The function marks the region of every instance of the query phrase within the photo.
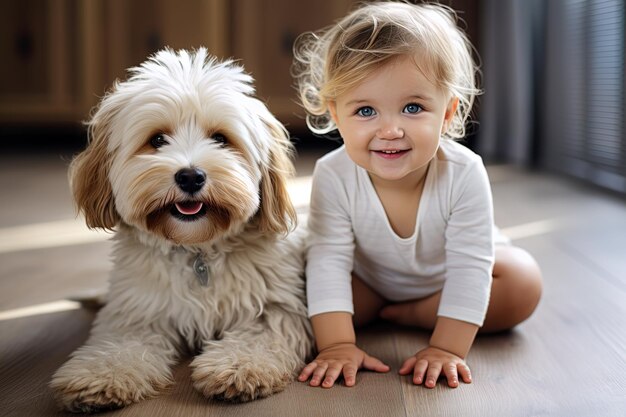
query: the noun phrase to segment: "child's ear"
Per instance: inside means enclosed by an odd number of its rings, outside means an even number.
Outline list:
[[[447,131],[459,105],[459,97],[452,97],[449,102],[447,106],[446,111],[444,115],[444,120],[442,128],[442,133],[445,133]]]
[[[336,103],[335,101],[329,101],[328,104],[328,109],[331,117],[334,123],[337,124],[337,120]]]

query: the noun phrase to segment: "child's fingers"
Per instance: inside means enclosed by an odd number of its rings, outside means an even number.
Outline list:
[[[441,374],[442,368],[442,364],[439,362],[431,362],[429,365],[426,377],[426,380],[424,384],[427,388],[434,388],[438,379]]]
[[[422,359],[416,362],[413,373],[413,383],[417,385],[419,385],[423,383],[425,374],[428,368],[428,361],[424,359]]]
[[[345,384],[345,385],[349,387],[354,386],[356,381],[357,367],[351,364],[346,364],[343,369],[343,373]]]
[[[363,364],[363,368],[370,370],[372,370],[378,372],[386,372],[390,370],[389,366],[388,366],[378,359],[374,357],[367,355],[364,357]]]
[[[303,368],[298,378],[298,380],[302,382],[307,380],[311,375],[316,368],[318,366],[316,362],[311,362]]]
[[[448,386],[452,388],[456,388],[459,384],[458,380],[458,376],[456,364],[452,363],[449,363],[443,366],[443,373],[444,373],[448,382]]]
[[[464,363],[458,363],[457,366],[458,373],[462,379],[464,383],[471,383],[472,381],[471,372],[468,366]]]
[[[399,374],[402,375],[406,375],[410,373],[413,369],[417,361],[417,359],[415,356],[411,356],[406,360],[405,361],[399,370]]]
[[[319,386],[326,373],[328,367],[328,363],[321,363],[323,364],[318,364],[318,365],[314,371],[310,383],[311,386]]]
[[[336,380],[339,376],[341,373],[342,368],[340,364],[338,364],[329,367],[326,372],[322,385],[323,388],[331,388]]]

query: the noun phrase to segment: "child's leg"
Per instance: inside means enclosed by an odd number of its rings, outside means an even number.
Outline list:
[[[379,312],[388,302],[360,279],[354,272],[352,275],[352,288],[354,309],[353,322],[355,327],[360,327],[367,324],[379,317]]]
[[[525,251],[519,248],[511,246],[497,246],[496,250],[490,301],[484,325],[480,330],[481,333],[496,332],[512,328],[529,317],[535,309],[539,301],[542,289],[542,282],[541,273],[535,260]],[[402,324],[431,329],[435,326],[441,294],[440,292],[422,299],[388,306],[381,311],[382,318]]]
[[[496,248],[496,259],[493,272],[493,281],[490,301],[485,321],[479,332],[484,333],[496,332],[512,328],[527,319],[534,311],[540,299],[542,291],[542,278],[540,269],[533,257],[522,249],[512,246],[501,246]]]

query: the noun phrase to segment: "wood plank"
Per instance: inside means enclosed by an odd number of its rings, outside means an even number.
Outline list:
[[[0,322],[0,403],[0,414],[5,417],[40,416],[63,416],[68,414],[59,412],[48,387],[52,374],[67,360],[70,353],[86,341],[94,316],[94,311],[83,309]]]

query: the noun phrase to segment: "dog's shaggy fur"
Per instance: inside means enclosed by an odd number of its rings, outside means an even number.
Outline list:
[[[281,391],[300,369],[313,346],[304,300],[302,232],[292,230],[297,218],[286,190],[286,176],[292,171],[291,146],[284,128],[253,94],[252,78],[231,62],[219,62],[201,49],[194,52],[163,50],[137,68],[133,68],[127,81],[117,83],[98,105],[89,123],[90,141],[86,150],[75,158],[69,171],[72,191],[89,227],[115,230],[114,265],[107,302],[97,315],[89,340],[54,374],[51,385],[60,404],[67,410],[81,412],[120,407],[154,395],[173,382],[171,368],[186,349],[198,353],[191,364],[194,387],[205,396],[235,401],[247,401]],[[194,265],[207,268],[206,274],[194,272]]]

